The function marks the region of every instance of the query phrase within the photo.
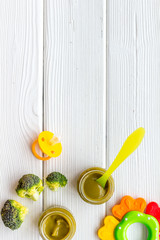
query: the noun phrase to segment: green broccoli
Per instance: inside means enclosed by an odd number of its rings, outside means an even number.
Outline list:
[[[21,225],[23,222],[25,217],[28,212],[28,209],[18,202],[14,200],[7,200],[4,205],[1,211],[1,216],[5,226],[10,228],[12,230],[18,229]]]
[[[49,174],[46,179],[46,183],[51,190],[53,191],[57,191],[59,187],[65,187],[67,183],[67,178],[62,174],[58,172],[53,172]]]
[[[23,198],[28,197],[26,198],[31,198],[32,200],[37,201],[41,192],[43,191],[44,187],[42,185],[42,180],[37,176],[33,174],[28,174],[23,176],[21,176],[23,177],[19,180],[18,185],[16,189],[17,194],[21,197]]]

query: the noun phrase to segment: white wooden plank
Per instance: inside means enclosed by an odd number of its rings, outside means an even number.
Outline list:
[[[108,213],[111,213],[111,207],[115,205],[124,195],[130,195],[134,197],[144,197],[148,202],[153,200],[160,204],[159,186],[160,182],[159,174],[160,164],[159,158],[160,152],[159,148],[160,142],[160,130],[159,126],[160,118],[160,110],[159,105],[160,97],[160,62],[159,58],[160,48],[160,4],[158,0],[127,1],[121,0],[118,1],[112,0],[107,3],[107,11],[108,21],[107,28],[108,56],[107,54],[108,78],[107,90],[108,96],[107,141],[107,153],[108,165],[111,163],[118,152],[123,142],[129,134],[139,126],[144,126],[146,130],[145,138],[142,144],[139,148],[113,175],[115,180],[116,188],[115,194],[109,203],[108,208]],[[129,229],[128,239],[139,240],[146,239],[146,231],[138,225]]]
[[[98,166],[105,167],[105,136],[106,128],[105,123],[106,103],[106,97],[105,93],[106,89],[105,70],[105,57],[106,53],[105,48],[106,41],[105,36],[105,1],[99,0],[45,0],[46,9],[45,12],[45,55],[44,62],[45,72],[45,96],[44,124],[45,130],[49,130],[60,136],[63,147],[63,152],[61,156],[44,163],[44,176],[53,171],[59,171],[65,174],[69,181],[68,186],[54,193],[47,189],[45,191],[44,208],[57,204],[69,208],[73,213],[76,219],[77,225],[77,231],[74,239],[98,239],[97,234],[97,230],[104,215],[105,211],[105,205],[97,206],[93,206],[83,202],[79,196],[76,188],[78,177],[82,171],[89,167]]]
[[[42,178],[42,162],[34,158],[31,152],[31,143],[42,129],[42,79],[43,37],[43,0],[38,0],[34,1],[30,0],[1,0],[0,15],[0,101],[1,105],[0,112],[1,153],[0,168],[0,209],[7,199],[15,199],[29,208],[29,214],[26,218],[20,229],[13,231],[7,228],[3,224],[0,219],[0,239],[7,240],[19,239],[28,240],[32,240],[39,239],[38,227],[37,227],[39,215],[42,210],[42,195],[40,200],[36,202],[18,197],[14,190],[20,177],[24,174],[29,173],[34,173]]]

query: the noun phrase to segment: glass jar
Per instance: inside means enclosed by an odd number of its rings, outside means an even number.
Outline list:
[[[104,189],[96,182],[96,178],[97,179],[103,175],[106,171],[105,169],[97,167],[93,167],[86,170],[81,174],[78,180],[77,188],[80,196],[81,196],[82,199],[88,203],[93,204],[102,204],[108,201],[112,196],[114,192],[114,181],[112,177],[113,176],[110,176],[106,184],[106,188]]]
[[[56,206],[57,207],[52,207],[43,212],[41,216],[40,217],[38,225],[40,234],[43,240],[68,240],[72,239],[75,233],[76,229],[76,224],[75,220],[73,216],[67,209],[62,207]],[[55,230],[56,234],[58,233],[56,231],[59,231],[58,234],[60,233],[59,237],[58,235],[54,236],[52,235]],[[59,225],[56,225],[57,226],[54,231],[55,224],[57,224],[58,220],[59,221]],[[48,222],[48,227],[47,228],[47,224]],[[61,223],[62,225],[61,227],[60,225]],[[52,220],[51,221],[51,222],[48,221]],[[54,223],[54,226],[51,226],[53,225]],[[50,226],[49,223],[51,224]]]

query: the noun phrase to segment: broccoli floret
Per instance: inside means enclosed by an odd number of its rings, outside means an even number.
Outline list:
[[[46,179],[46,183],[51,190],[53,191],[57,191],[59,187],[65,187],[67,183],[67,178],[62,174],[58,172],[53,172],[49,174]]]
[[[7,200],[4,205],[1,211],[1,216],[5,226],[10,228],[12,230],[18,229],[21,225],[23,222],[25,217],[28,212],[28,209],[18,202],[14,200]]]
[[[31,198],[32,200],[37,201],[41,192],[43,191],[44,187],[42,185],[42,180],[37,176],[33,174],[28,174],[23,176],[21,176],[23,177],[19,180],[18,185],[16,189],[17,194],[21,197],[23,198],[28,197],[26,198]]]

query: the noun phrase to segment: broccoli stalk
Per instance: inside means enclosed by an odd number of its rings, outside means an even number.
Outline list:
[[[44,187],[42,185],[42,180],[37,176],[33,174],[28,174],[23,176],[21,176],[23,177],[19,180],[18,185],[16,189],[17,194],[21,197],[24,198],[26,197],[32,199],[33,201],[37,201],[39,198],[40,193],[43,191]]]
[[[7,200],[4,205],[1,211],[1,216],[5,226],[10,228],[12,230],[18,229],[21,225],[23,222],[25,217],[28,212],[28,209],[16,201],[14,200]]]
[[[37,201],[39,198],[40,193],[38,192],[35,193],[30,197],[33,201]]]
[[[58,172],[53,172],[49,174],[46,179],[46,183],[51,190],[53,191],[57,191],[59,187],[65,187],[67,183],[67,178],[62,174]]]

